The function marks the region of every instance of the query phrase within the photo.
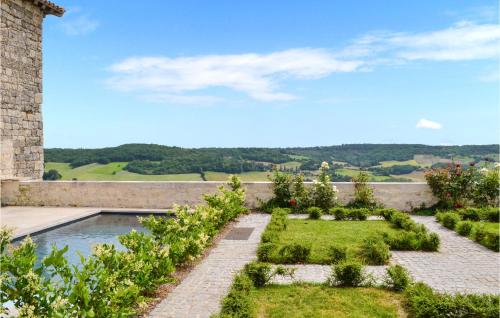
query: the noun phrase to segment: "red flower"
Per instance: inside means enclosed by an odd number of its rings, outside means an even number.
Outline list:
[[[461,164],[457,163],[456,166],[456,168],[460,168],[461,166]]]
[[[459,203],[455,203],[454,208],[457,209],[464,207],[463,206],[463,205]]]
[[[297,203],[296,199],[292,198],[289,202],[291,206],[296,206],[297,204]]]

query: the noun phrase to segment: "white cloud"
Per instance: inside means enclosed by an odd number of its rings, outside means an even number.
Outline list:
[[[448,28],[431,32],[415,33],[375,32],[364,36],[356,40],[343,51],[343,55],[348,54],[366,58],[373,58],[372,62],[382,62],[398,63],[416,60],[451,61],[486,59],[498,58],[500,51],[500,26],[496,24],[477,24],[470,22],[460,22]]]
[[[67,18],[66,17],[61,21],[60,25],[64,33],[71,36],[75,36],[84,35],[93,32],[99,26],[99,22],[96,20],[91,18],[87,15],[82,15],[77,12],[81,11],[76,9],[66,14]]]
[[[143,99],[150,102],[159,103],[172,103],[177,104],[188,105],[207,106],[212,105],[216,103],[220,103],[224,101],[224,99],[219,97],[214,96],[200,95],[183,95],[161,94],[154,94],[142,96]]]
[[[442,126],[440,123],[433,121],[425,119],[421,119],[417,122],[416,127],[416,128],[429,129],[431,129],[438,130],[442,128]]]
[[[286,79],[316,79],[324,77],[336,72],[348,72],[355,71],[363,63],[353,60],[339,60],[326,50],[305,48],[280,51],[268,54],[257,54],[253,53],[233,55],[214,55],[172,58],[166,57],[142,57],[130,58],[111,66],[110,70],[117,74],[108,80],[108,84],[113,88],[125,91],[146,91],[174,95],[214,87],[223,87],[246,93],[252,98],[262,101],[281,101],[294,100],[296,96],[278,90],[280,81]]]
[[[311,80],[323,78],[339,72],[355,72],[372,71],[376,65],[400,65],[416,60],[439,61],[455,61],[485,59],[496,59],[500,53],[500,26],[496,24],[477,24],[469,22],[461,22],[444,29],[434,31],[417,33],[373,32],[355,40],[350,45],[339,51],[323,49],[305,48],[292,49],[265,54],[250,53],[229,55],[208,55],[185,57],[132,57],[121,61],[108,68],[113,74],[107,81],[108,86],[118,90],[138,92],[153,99],[182,103],[213,102],[217,98],[213,96],[190,96],[191,93],[216,87],[226,88],[245,93],[253,99],[265,102],[280,101],[288,101],[298,98],[294,94],[281,90],[281,85],[286,80]]]

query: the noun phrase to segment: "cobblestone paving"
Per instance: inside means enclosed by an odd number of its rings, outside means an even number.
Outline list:
[[[272,282],[278,284],[290,284],[295,282],[299,282],[322,283],[326,282],[332,271],[331,266],[327,265],[317,265],[310,264],[306,265],[284,265],[285,267],[292,268],[296,268],[293,279],[290,277],[280,277],[280,276],[273,278]],[[387,266],[365,266],[365,273],[372,276],[375,283],[382,283],[385,276]]]
[[[150,314],[150,318],[200,318],[207,317],[220,311],[220,302],[227,293],[232,282],[234,274],[243,268],[246,263],[256,259],[256,250],[262,233],[270,219],[270,215],[262,214],[249,214],[240,218],[235,227],[255,227],[248,240],[230,240],[222,239],[219,243],[201,263],[197,266],[193,270]]]
[[[466,238],[460,236],[455,232],[445,228],[435,221],[434,217],[418,216],[411,216],[416,222],[424,224],[429,230],[438,234],[441,240],[441,245],[438,252],[414,252],[392,251],[392,261],[406,267],[417,281],[423,281],[438,291],[469,293],[489,293],[498,294],[500,287],[499,283],[500,265],[499,253],[494,252]]]
[[[292,219],[308,219],[308,214],[289,214],[289,218]],[[335,220],[335,217],[332,215],[322,215],[321,218],[323,220]],[[367,220],[384,220],[384,218],[380,216],[375,216],[371,215],[373,216],[368,216]]]

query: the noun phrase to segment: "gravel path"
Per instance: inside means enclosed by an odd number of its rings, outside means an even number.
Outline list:
[[[222,239],[206,258],[195,268],[188,275],[149,315],[153,318],[167,317],[178,318],[197,318],[208,317],[212,314],[219,312],[221,300],[225,297],[233,280],[234,274],[242,269],[245,264],[256,259],[256,250],[260,240],[260,236],[270,219],[270,215],[262,214],[250,214],[241,217],[235,227],[244,228],[255,228],[247,240],[236,240]]]
[[[407,268],[415,280],[422,281],[439,291],[448,292],[498,294],[500,287],[499,279],[500,271],[500,257],[499,253],[492,251],[469,239],[461,236],[455,232],[447,229],[435,221],[435,217],[427,216],[411,216],[415,221],[425,225],[429,231],[437,233],[442,241],[438,252],[414,252],[392,251],[392,261]]]

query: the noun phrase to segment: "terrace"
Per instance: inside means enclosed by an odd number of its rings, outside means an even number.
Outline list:
[[[1,0],[1,68],[0,221],[0,317],[150,317],[154,318],[263,317],[496,317],[500,314],[499,187],[498,145],[460,146],[388,145],[351,145],[303,148],[203,148],[197,149],[135,144],[99,149],[43,149],[42,111],[42,26],[45,16],[63,17],[65,9],[47,0]],[[281,69],[260,76],[271,83],[264,96],[294,97],[273,91],[272,75],[283,75]],[[254,57],[276,63],[292,53],[284,52]],[[327,59],[326,63],[313,63],[297,73],[287,70],[283,74],[301,77],[317,64],[338,64]],[[422,119],[417,125],[437,127],[441,124]],[[253,97],[264,92],[245,91]],[[462,166],[455,160],[471,162]]]

